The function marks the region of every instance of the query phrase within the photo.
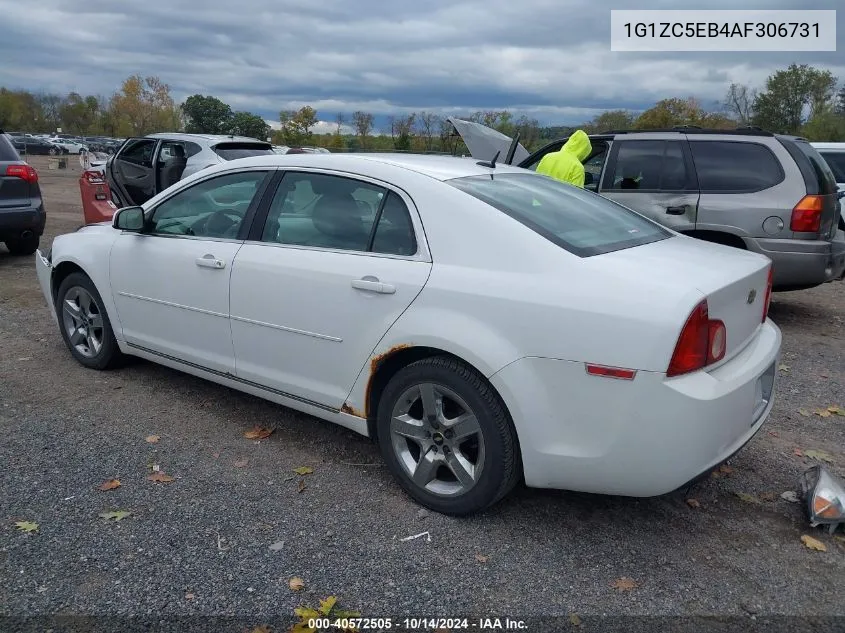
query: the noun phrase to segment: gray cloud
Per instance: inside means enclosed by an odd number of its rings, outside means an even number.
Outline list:
[[[0,59],[0,85],[51,91],[111,94],[128,74],[157,75],[170,85],[177,100],[197,92],[216,95],[238,109],[249,109],[273,118],[278,110],[312,103],[326,120],[336,112],[364,108],[376,113],[428,109],[442,112],[505,107],[532,114],[544,121],[576,122],[608,107],[644,108],[663,97],[695,95],[705,104],[716,104],[732,81],[761,85],[768,74],[793,62],[822,65],[845,79],[845,57],[840,53],[611,53],[609,35],[610,12],[586,0],[460,0],[440,0],[380,2],[369,0],[243,0],[239,2],[216,0],[150,0],[134,3],[93,0],[82,3],[47,0],[25,4],[12,0],[0,0]],[[653,0],[647,6],[628,0],[616,2],[614,8],[678,9],[676,2]],[[801,8],[799,1],[771,0],[742,8]],[[707,8],[735,8],[735,2],[712,0]],[[814,8],[836,8],[837,0],[820,0]],[[838,48],[845,46],[845,28],[839,27]]]

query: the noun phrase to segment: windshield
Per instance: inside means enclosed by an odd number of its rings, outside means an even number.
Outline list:
[[[464,177],[447,181],[451,185],[503,212],[569,252],[584,257],[621,250],[665,239],[673,235],[668,230],[636,213],[597,194],[536,174],[503,173],[492,175]]]

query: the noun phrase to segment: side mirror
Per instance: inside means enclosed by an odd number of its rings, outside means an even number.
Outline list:
[[[113,215],[113,227],[122,231],[137,232],[141,232],[145,225],[145,218],[143,208],[139,206],[133,206],[120,209]]]

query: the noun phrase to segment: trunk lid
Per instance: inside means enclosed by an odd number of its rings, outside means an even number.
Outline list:
[[[0,208],[13,208],[28,207],[32,206],[32,201],[34,185],[27,181],[19,177],[6,175],[7,167],[11,165],[27,165],[22,161],[0,161]]]
[[[449,117],[448,122],[452,124],[455,130],[461,137],[472,157],[484,161],[490,161],[499,153],[498,162],[505,163],[513,140],[512,138],[491,128],[475,122]],[[529,156],[529,152],[521,143],[517,143],[514,155],[506,164],[518,165]]]
[[[677,237],[593,257],[597,265],[605,266],[609,263],[619,272],[633,279],[655,278],[664,283],[697,289],[707,298],[709,317],[723,321],[727,330],[726,359],[739,352],[757,332],[761,324],[767,292],[770,260],[765,256],[684,236]],[[679,333],[683,326],[682,322],[677,324]]]

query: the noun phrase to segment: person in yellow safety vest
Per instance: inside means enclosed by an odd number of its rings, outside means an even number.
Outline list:
[[[591,143],[587,134],[582,130],[576,130],[559,151],[550,153],[543,157],[537,167],[536,172],[579,187],[584,188],[585,180],[585,171],[582,163],[589,155],[592,149]]]

